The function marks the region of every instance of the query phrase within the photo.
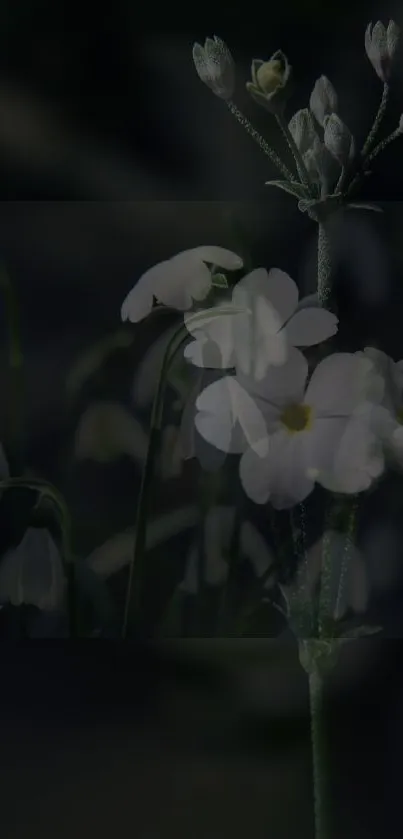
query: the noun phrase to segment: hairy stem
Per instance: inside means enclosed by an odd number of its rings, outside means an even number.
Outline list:
[[[381,101],[372,127],[366,139],[361,152],[361,157],[365,158],[369,151],[374,141],[376,134],[377,134],[385,114],[389,95],[389,87],[387,83],[385,83],[383,89]]]
[[[326,783],[324,769],[324,751],[322,699],[323,690],[322,679],[315,669],[309,676],[310,720],[313,776],[314,813],[315,825],[315,839],[328,839],[329,834],[328,831],[326,807]]]
[[[229,109],[238,121],[255,141],[266,155],[270,159],[274,166],[279,169],[284,177],[290,182],[295,182],[295,178],[277,154],[268,144],[250,122],[238,108],[235,104],[230,101],[227,102]]]
[[[317,292],[320,305],[326,308],[329,306],[332,289],[331,282],[331,277],[332,271],[331,262],[330,243],[325,223],[322,221],[319,222],[318,236],[317,257]]]

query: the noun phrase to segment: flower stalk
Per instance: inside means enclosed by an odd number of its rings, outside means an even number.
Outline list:
[[[389,86],[387,82],[385,82],[383,88],[382,98],[372,127],[366,139],[361,152],[361,157],[365,158],[370,150],[384,118],[389,98]]]
[[[289,182],[294,182],[295,178],[290,171],[277,154],[268,144],[250,122],[232,101],[227,102],[229,109],[238,121],[255,141],[270,160]]]
[[[310,726],[311,734],[312,762],[313,786],[315,833],[315,839],[328,839],[329,835],[328,828],[326,802],[327,797],[326,778],[324,770],[325,762],[323,728],[323,681],[318,671],[314,668],[309,675]]]
[[[318,233],[317,260],[317,292],[320,305],[325,308],[329,308],[332,289],[331,280],[332,272],[331,259],[330,242],[328,233],[325,222],[319,220]]]

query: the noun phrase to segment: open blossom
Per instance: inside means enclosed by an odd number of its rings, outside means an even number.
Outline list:
[[[246,88],[254,100],[272,113],[278,113],[283,111],[285,103],[290,91],[290,85],[292,74],[292,70],[287,58],[281,50],[277,50],[268,61],[254,59],[251,68],[252,81],[246,84]]]
[[[372,387],[373,378],[377,379],[372,362],[355,354],[341,353],[329,356],[317,366],[308,384],[308,364],[302,353],[291,347],[284,367],[270,367],[261,381],[243,375],[227,376],[211,385],[200,394],[196,404],[198,411],[195,421],[199,431],[208,441],[222,450],[241,453],[240,476],[245,492],[257,503],[271,502],[276,509],[289,508],[305,499],[313,489],[316,481],[341,492],[354,493],[367,489],[384,468],[382,451],[365,412],[359,410],[368,402],[368,394],[381,399],[379,388]]]
[[[217,96],[224,99],[231,99],[235,86],[235,65],[231,54],[227,46],[224,41],[216,36],[212,38],[206,38],[204,48],[200,43],[195,43],[193,47],[193,58],[196,70],[200,78],[212,91]]]
[[[399,43],[400,35],[400,29],[394,20],[390,20],[387,29],[380,20],[373,27],[372,22],[368,24],[365,34],[365,47],[367,55],[378,76],[383,82],[387,82],[391,75],[393,64]]]
[[[185,348],[185,357],[197,366],[218,369],[236,368],[237,372],[259,379],[263,378],[269,365],[280,366],[286,361],[290,346],[310,346],[320,343],[336,333],[338,322],[336,316],[322,308],[298,306],[298,288],[289,275],[278,269],[272,269],[268,272],[262,267],[247,275],[233,288],[231,306],[218,306],[198,314],[198,320],[185,315],[185,325],[195,340]]]
[[[194,248],[184,251],[169,259],[159,263],[145,272],[140,278],[124,300],[121,310],[121,316],[123,321],[137,322],[143,319],[151,312],[155,298],[161,303],[182,311],[190,309],[194,300],[200,301],[204,299],[210,291],[212,279],[210,271],[206,263],[218,266],[227,270],[239,270],[243,265],[242,259],[233,252],[221,247],[208,245]]]

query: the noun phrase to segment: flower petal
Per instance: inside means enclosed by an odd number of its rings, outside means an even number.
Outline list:
[[[197,414],[195,420],[196,427],[205,440],[211,443],[219,449],[226,452],[239,453],[245,450],[248,445],[253,447],[258,443],[264,448],[267,436],[266,425],[262,414],[253,400],[242,386],[237,382],[236,378],[227,376],[208,386],[199,396],[196,401]]]
[[[267,422],[275,419],[278,425],[279,412],[289,403],[298,403],[303,401],[308,370],[308,362],[302,353],[294,347],[290,347],[287,360],[282,367],[269,367],[263,379],[259,380],[238,373],[237,378],[240,385],[246,389],[261,411]]]
[[[176,257],[186,261],[187,257],[193,265],[194,260],[206,262],[227,270],[240,270],[243,266],[243,260],[240,256],[229,250],[219,246],[207,245],[202,245],[183,252]]]
[[[233,303],[236,301],[235,293],[238,288],[246,288],[251,299],[258,297],[265,297],[277,313],[280,319],[280,326],[290,317],[297,307],[298,301],[298,290],[296,284],[287,273],[277,268],[272,268],[268,273],[265,269],[261,268],[253,271],[241,280],[234,289]]]
[[[302,309],[294,314],[283,329],[290,344],[294,346],[312,346],[326,340],[337,333],[338,318],[330,312],[322,308],[309,307]]]
[[[343,416],[348,417],[365,399],[375,373],[374,366],[370,360],[351,353],[335,353],[326,358],[318,365],[313,374],[307,389],[305,401],[316,408],[319,416]]]
[[[367,425],[359,418],[353,417],[346,425],[338,444],[336,443],[333,450],[333,466],[329,469],[320,469],[316,479],[323,486],[331,491],[354,494],[368,489],[376,478],[382,474],[384,467],[384,459],[380,442]],[[336,420],[324,420],[317,423],[324,427],[330,423],[341,422]]]
[[[249,450],[242,456],[240,464],[240,478],[245,491],[256,503],[265,503],[269,500],[275,509],[288,509],[305,499],[314,488],[314,480],[306,474],[304,453],[299,434],[291,435],[285,431],[280,431],[269,437],[269,448],[266,455],[260,457],[256,446],[256,451]]]

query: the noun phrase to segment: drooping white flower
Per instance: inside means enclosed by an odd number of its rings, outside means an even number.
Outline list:
[[[206,38],[204,47],[198,43],[194,43],[192,55],[195,67],[200,79],[210,88],[215,95],[226,100],[231,99],[235,88],[235,65],[230,51],[224,41],[216,36],[212,38]]]
[[[233,530],[235,525],[235,507],[220,505],[210,509],[206,517],[204,527],[204,582],[211,586],[219,586],[225,584],[228,574],[228,553],[230,549]],[[263,577],[273,561],[273,553],[253,523],[247,520],[242,522],[239,535],[240,543],[240,556],[248,559],[257,578]],[[179,588],[187,594],[198,594],[198,565],[200,558],[199,546],[195,543],[191,545],[186,563],[185,574]]]
[[[337,113],[338,107],[338,99],[337,94],[332,84],[326,76],[322,75],[315,83],[310,98],[310,109],[319,124],[323,126],[325,117],[333,113]]]
[[[270,367],[261,382],[246,376],[226,377],[205,389],[197,400],[198,414],[195,421],[199,432],[211,443],[223,450],[241,453],[240,476],[245,492],[257,503],[271,502],[276,509],[288,508],[305,499],[313,489],[315,482],[333,482],[333,488],[341,492],[361,492],[383,470],[383,456],[367,417],[359,411],[368,398],[375,373],[372,362],[355,354],[343,353],[332,355],[320,362],[307,385],[308,365],[302,353],[291,347],[288,360],[282,368]]]
[[[0,561],[0,601],[10,603],[15,606],[26,604],[34,605],[43,611],[54,611],[61,607],[66,582],[62,560],[58,549],[49,531],[43,528],[34,528],[30,527],[26,532],[21,542],[16,548],[10,549]]]
[[[152,310],[154,297],[162,304],[183,311],[191,308],[194,300],[200,301],[206,297],[211,287],[211,273],[206,264],[210,263],[227,270],[239,270],[243,264],[241,257],[224,248],[206,245],[184,251],[169,259],[159,263],[145,272],[140,278],[124,300],[121,310],[122,321],[138,322],[145,318]]]
[[[281,366],[286,361],[290,346],[312,346],[325,340],[336,333],[338,320],[335,315],[322,308],[298,306],[298,290],[294,281],[284,272],[278,269],[272,269],[268,272],[262,267],[246,275],[233,289],[231,306],[222,307],[223,315],[220,317],[220,306],[203,311],[197,321],[185,315],[185,325],[195,340],[186,347],[184,356],[197,366],[224,369],[235,367],[237,372],[252,376],[259,380],[263,378],[269,365]],[[233,306],[233,313],[227,313]]]
[[[384,83],[388,81],[391,75],[392,69],[400,38],[400,27],[392,20],[390,20],[387,29],[380,20],[374,26],[369,22],[365,34],[365,49],[368,57],[378,76]]]

